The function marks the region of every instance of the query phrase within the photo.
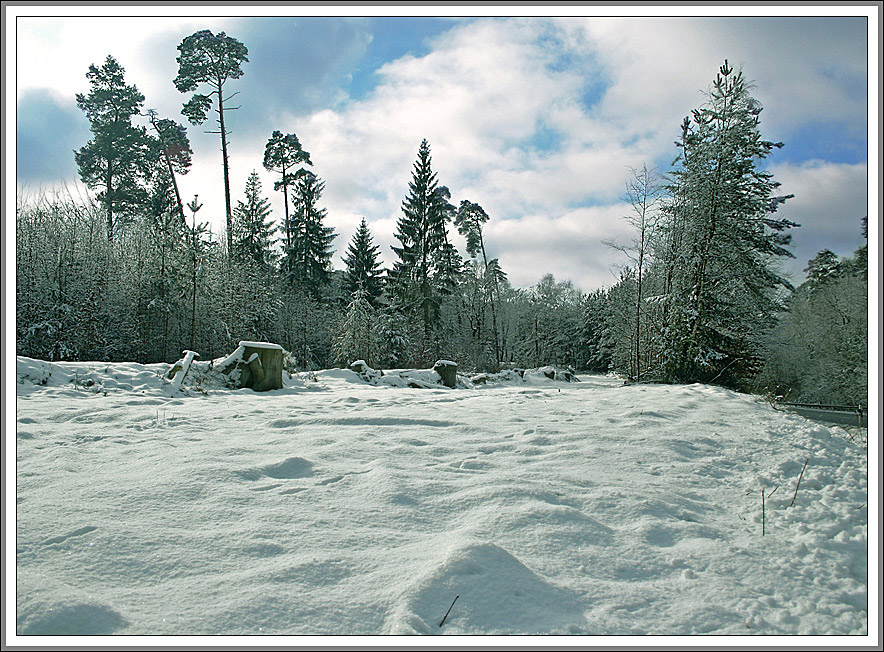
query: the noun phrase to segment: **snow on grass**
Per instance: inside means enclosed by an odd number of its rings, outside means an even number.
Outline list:
[[[19,357],[17,385],[16,634],[224,635],[466,634],[671,635],[860,635],[868,633],[868,508],[866,431],[847,431],[774,410],[757,398],[710,386],[623,385],[615,378],[582,375],[578,383],[557,382],[540,376],[461,389],[372,386],[347,369],[286,377],[286,388],[264,393],[218,389],[189,396],[169,391],[165,365],[42,362]],[[806,460],[807,466],[791,507],[797,480]]]

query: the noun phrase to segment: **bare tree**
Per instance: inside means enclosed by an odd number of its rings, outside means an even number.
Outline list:
[[[632,207],[632,213],[623,217],[635,230],[635,235],[628,245],[620,244],[606,239],[603,243],[624,253],[635,265],[636,286],[634,331],[630,361],[630,373],[636,380],[640,380],[642,371],[641,356],[642,352],[641,345],[642,333],[641,326],[644,295],[642,284],[644,273],[648,266],[652,241],[656,230],[658,215],[657,211],[661,195],[660,178],[655,167],[649,170],[644,163],[640,169],[630,168],[631,177],[626,183],[626,193],[625,198]]]

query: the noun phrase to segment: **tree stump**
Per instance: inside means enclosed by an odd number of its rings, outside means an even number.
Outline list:
[[[263,342],[241,341],[237,349],[217,366],[218,370],[226,374],[241,388],[250,388],[257,392],[283,388],[282,374],[284,349],[279,345]]]
[[[434,365],[433,370],[439,374],[442,379],[442,383],[449,388],[454,388],[456,385],[456,373],[458,365],[454,362],[446,360],[439,360]]]

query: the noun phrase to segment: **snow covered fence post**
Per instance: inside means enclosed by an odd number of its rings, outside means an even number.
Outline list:
[[[456,385],[456,381],[457,363],[447,360],[438,360],[434,365],[433,370],[439,374],[444,385],[450,388],[454,388]]]

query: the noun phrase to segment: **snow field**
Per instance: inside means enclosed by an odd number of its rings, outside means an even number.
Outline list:
[[[757,398],[709,386],[621,385],[617,379],[590,375],[573,384],[543,379],[465,389],[418,389],[368,385],[348,370],[299,375],[280,390],[259,394],[246,390],[172,395],[160,377],[169,365],[44,363],[19,357],[17,415],[17,634],[335,634],[510,634],[632,635],[863,634],[867,633],[867,466],[864,431],[849,432],[776,411]],[[805,459],[808,463],[793,505],[789,507]],[[765,492],[763,537],[761,490]]]

